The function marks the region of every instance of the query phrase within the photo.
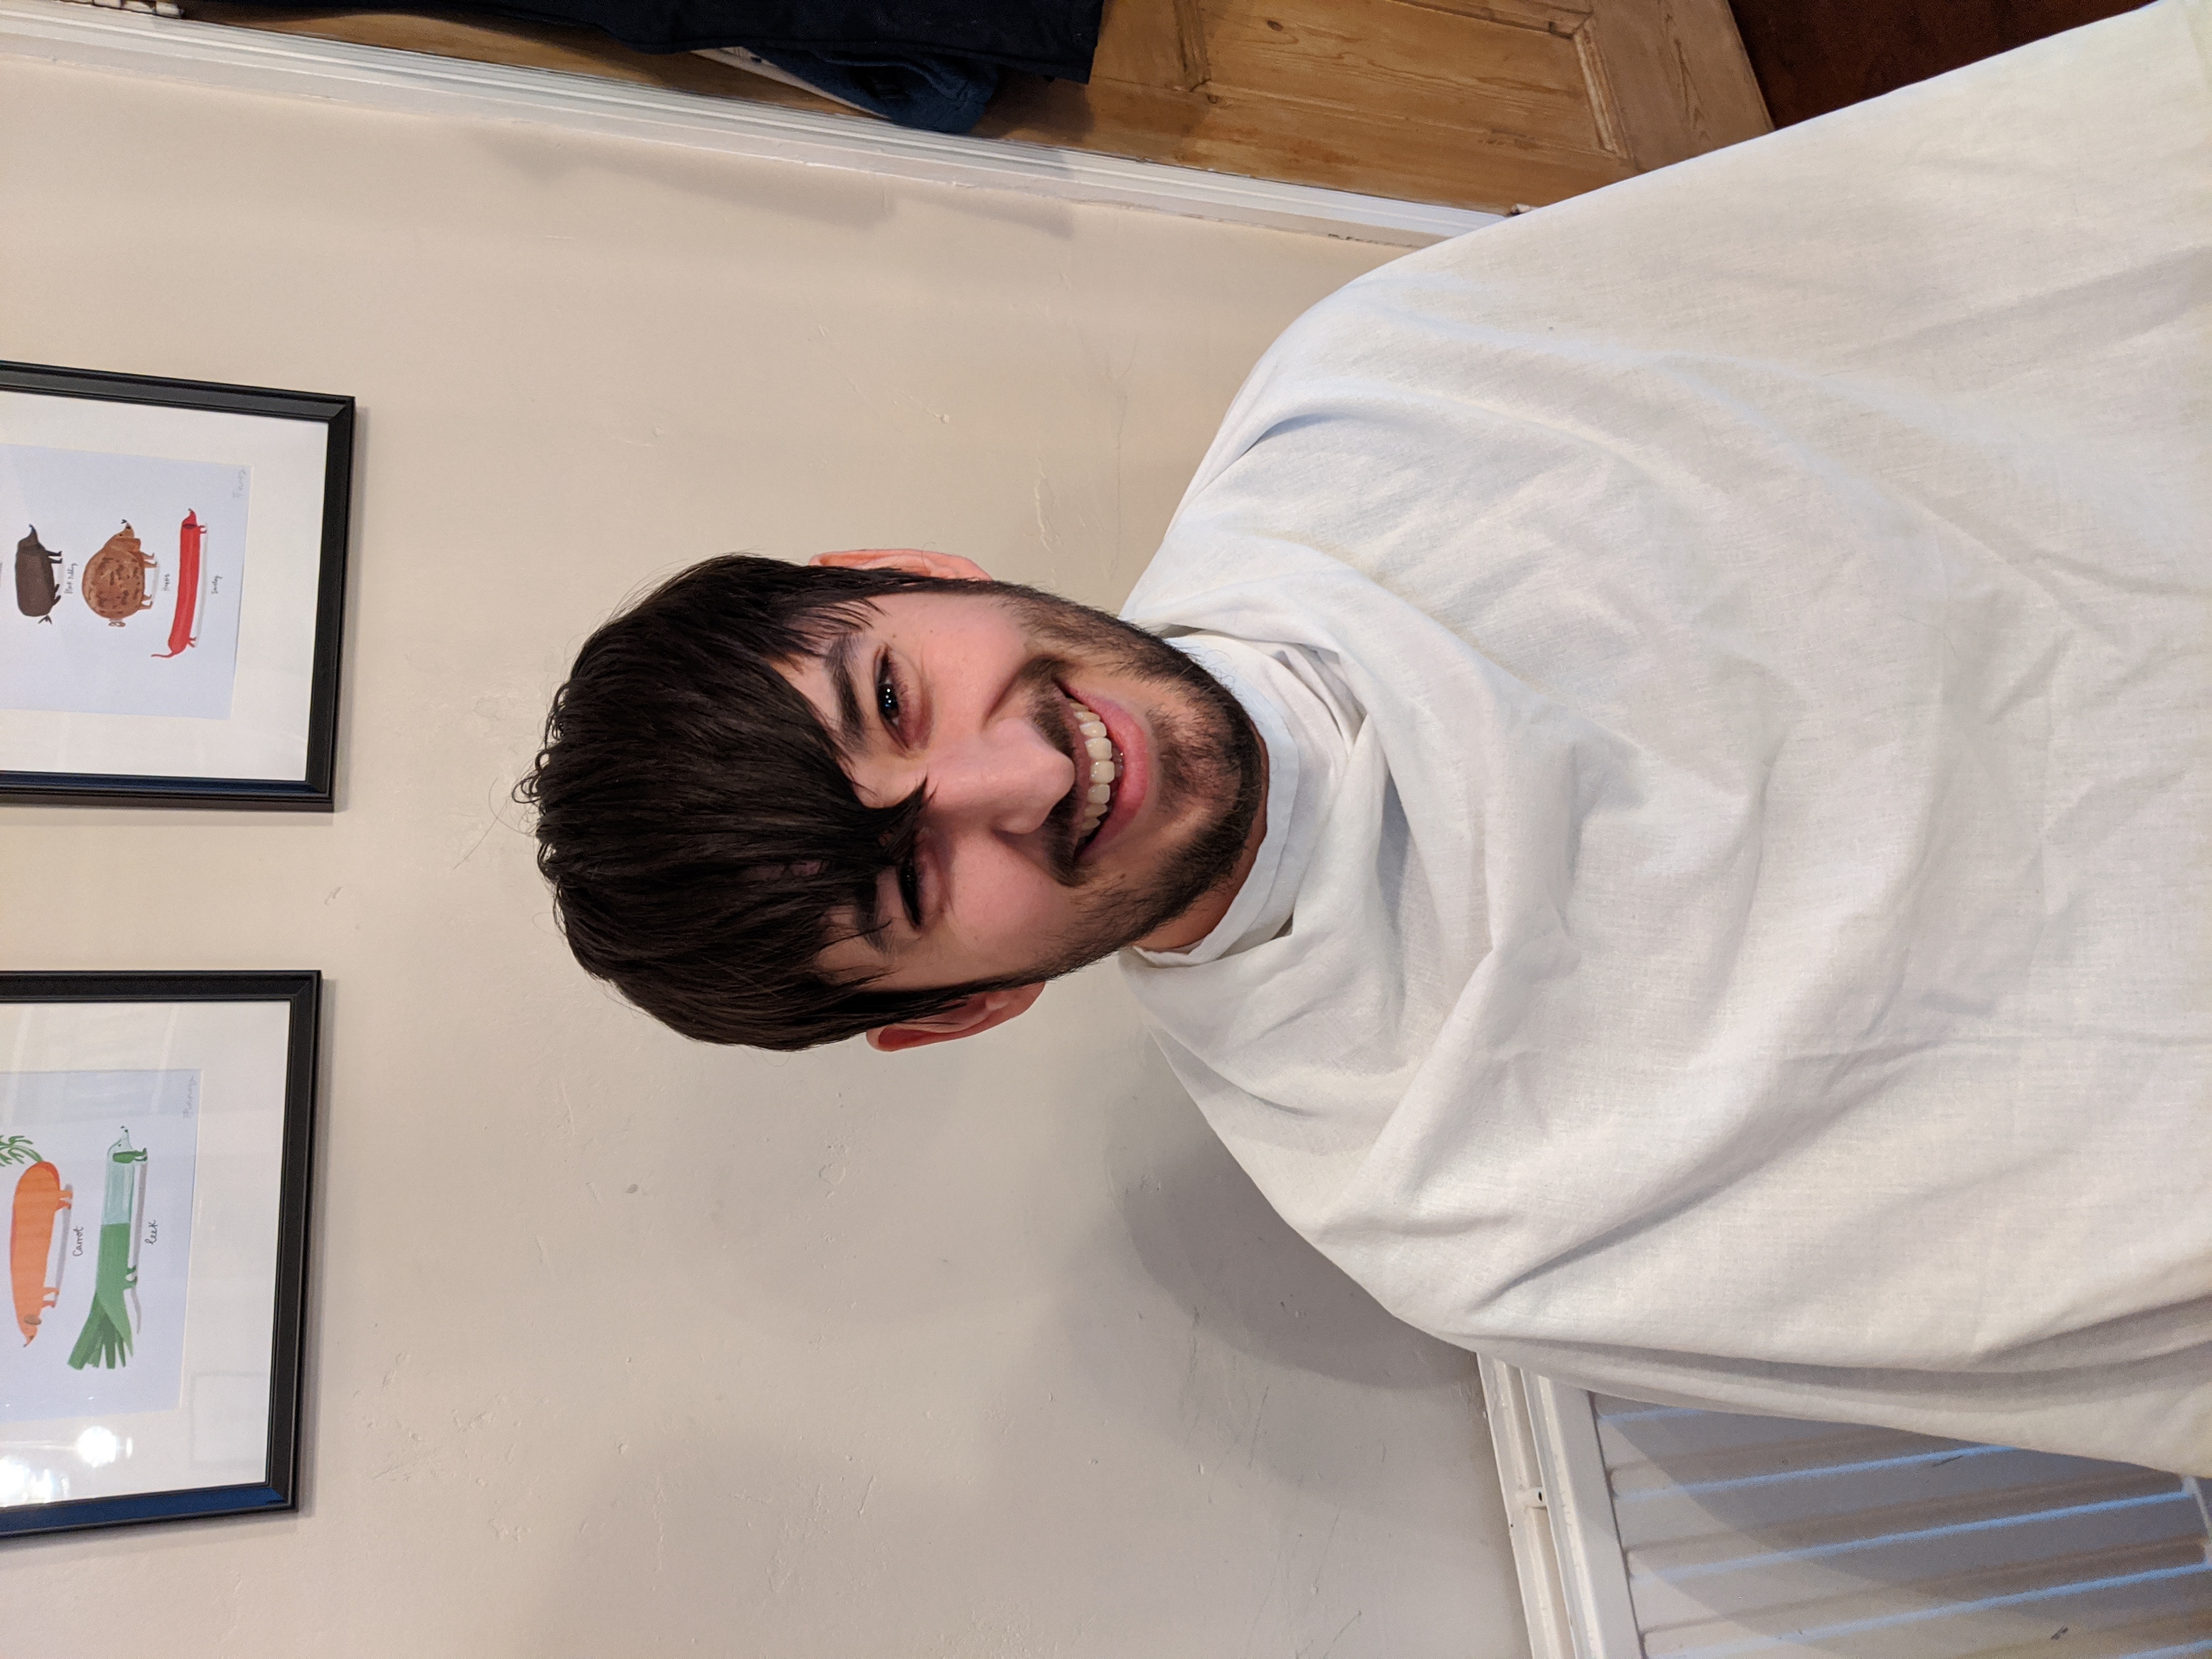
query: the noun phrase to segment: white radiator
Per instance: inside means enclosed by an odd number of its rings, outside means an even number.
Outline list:
[[[1480,1365],[1534,1659],[1736,1659],[1737,1656],[1814,1655],[1853,1659],[2159,1659],[2212,1655],[2212,1562],[2202,1499],[2181,1478],[2133,1467],[1845,1425],[1649,1406],[1571,1389],[1485,1358]]]

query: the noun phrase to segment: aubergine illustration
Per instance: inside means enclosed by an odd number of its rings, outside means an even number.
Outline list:
[[[17,607],[24,616],[51,623],[52,611],[59,596],[59,585],[56,574],[63,556],[42,545],[34,525],[28,534],[17,543],[14,570]]]
[[[153,606],[153,599],[149,588],[148,574],[156,567],[157,560],[143,551],[142,543],[127,520],[121,530],[111,537],[86,562],[80,578],[80,588],[88,606],[113,626],[122,627],[125,618]]]
[[[109,1150],[92,1304],[82,1332],[67,1360],[70,1367],[81,1370],[91,1364],[114,1369],[128,1363],[140,1320],[137,1293],[138,1239],[145,1196],[148,1152],[131,1146],[127,1127]]]

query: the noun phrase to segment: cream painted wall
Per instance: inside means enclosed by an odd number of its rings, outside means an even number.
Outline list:
[[[555,935],[509,789],[574,645],[638,584],[709,552],[908,544],[967,551],[1006,573],[1110,605],[1135,577],[1242,373],[1298,310],[1384,256],[1363,245],[551,136],[20,64],[0,71],[0,353],[55,363],[355,393],[363,410],[338,813],[332,817],[8,809],[0,953],[15,967],[321,967],[331,978],[303,1510],[297,1515],[6,1544],[5,1659],[116,1655],[325,1656],[1245,1656],[1484,1659],[1526,1650],[1470,1358],[1395,1324],[1276,1222],[1208,1134],[1145,1039],[1111,967],[1091,969],[1002,1034],[891,1061],[855,1047],[781,1059],[687,1044],[586,981]],[[115,871],[168,870],[158,903]]]

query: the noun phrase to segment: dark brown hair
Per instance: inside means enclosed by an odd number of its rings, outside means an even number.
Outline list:
[[[889,572],[807,567],[734,554],[698,564],[673,577],[591,635],[552,703],[539,756],[516,794],[537,807],[538,865],[551,886],[559,921],[579,963],[675,1030],[701,1041],[794,1050],[940,1012],[1000,981],[920,991],[879,990],[823,976],[814,967],[839,913],[871,914],[879,873],[906,855],[919,823],[923,796],[872,808],[857,798],[821,720],[775,665],[816,655],[864,623],[870,600],[889,592],[976,589],[976,585]]]

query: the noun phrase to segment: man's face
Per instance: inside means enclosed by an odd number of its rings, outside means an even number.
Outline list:
[[[780,665],[838,743],[857,795],[870,806],[894,805],[921,788],[927,798],[912,860],[879,876],[874,915],[841,918],[820,966],[890,989],[923,989],[986,981],[1043,981],[1153,934],[1223,881],[1241,856],[1261,796],[1261,753],[1248,721],[1230,695],[1180,652],[1109,616],[1065,601],[977,584],[973,591],[887,594],[874,601],[866,623],[819,657]]]

